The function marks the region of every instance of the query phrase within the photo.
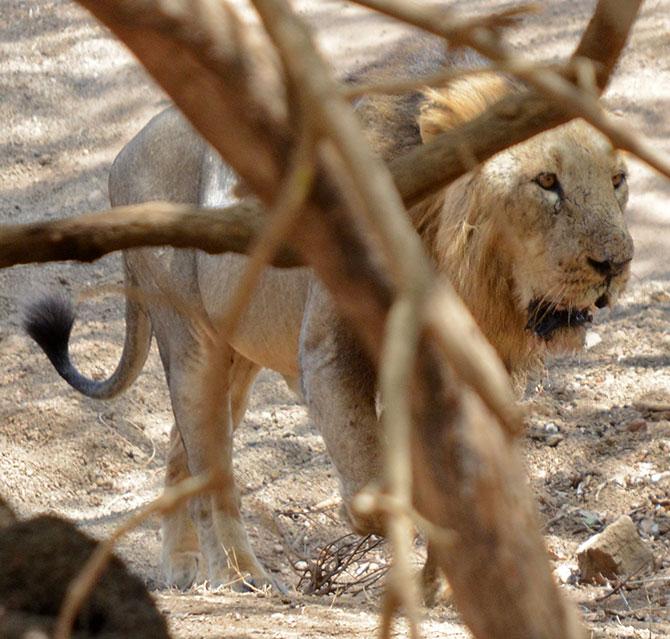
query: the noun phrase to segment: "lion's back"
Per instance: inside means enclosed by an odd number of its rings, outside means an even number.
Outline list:
[[[348,74],[343,80],[350,85],[366,86],[403,80],[409,80],[436,74],[445,69],[481,65],[481,58],[471,52],[460,50],[448,50],[441,39],[428,35],[412,35],[401,39],[376,60]],[[422,143],[418,123],[420,107],[424,99],[421,85],[417,85],[414,91],[395,94],[368,94],[356,99],[354,106],[358,117],[363,126],[366,138],[376,153],[388,162]]]

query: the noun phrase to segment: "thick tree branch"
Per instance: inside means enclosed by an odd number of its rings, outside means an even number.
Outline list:
[[[267,48],[247,42],[246,31],[233,11],[225,3],[196,0],[77,0],[80,4],[111,29],[130,49],[209,143],[223,155],[252,190],[268,204],[279,186],[292,137],[286,119],[286,103],[281,76],[273,59],[263,55]]]
[[[187,205],[155,202],[116,208],[106,212],[89,214],[47,222],[0,226],[0,268],[22,264],[61,260],[93,261],[112,251],[145,246],[172,246],[178,248],[197,247],[209,253],[221,253],[226,252],[247,253],[267,220],[267,213],[257,200],[250,199],[226,208],[201,210]],[[297,253],[288,247],[282,246],[271,261],[274,266],[292,267],[304,265]]]
[[[605,88],[627,41],[631,27],[637,16],[642,0],[599,0],[597,7],[574,53],[572,58],[587,58],[598,63],[596,67],[596,81],[601,93]]]

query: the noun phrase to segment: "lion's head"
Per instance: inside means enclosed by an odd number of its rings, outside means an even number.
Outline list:
[[[431,202],[421,204],[413,214],[438,266],[448,274],[511,372],[521,373],[548,350],[558,351],[582,347],[586,328],[596,309],[611,306],[625,287],[633,254],[633,243],[624,218],[628,189],[625,162],[603,135],[582,120],[575,120],[499,153],[445,189]],[[427,90],[419,121],[423,141],[476,115],[510,89],[505,81],[493,76],[480,76],[454,83],[445,90]]]

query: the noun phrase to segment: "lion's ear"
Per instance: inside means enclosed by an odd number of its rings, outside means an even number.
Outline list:
[[[507,80],[500,76],[492,73],[483,73],[465,77],[452,82],[448,86],[438,89],[428,89],[424,91],[424,101],[421,106],[418,120],[422,141],[426,143],[436,136],[462,123],[473,119],[511,90]]]

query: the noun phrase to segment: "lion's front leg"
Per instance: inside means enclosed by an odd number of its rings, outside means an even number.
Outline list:
[[[380,427],[375,405],[375,374],[367,358],[336,314],[329,299],[316,283],[311,292],[302,327],[300,349],[301,383],[306,404],[324,439],[327,449],[339,476],[345,514],[353,529],[360,534],[383,533],[383,521],[379,515],[362,516],[352,509],[352,498],[369,484],[382,482],[383,454],[380,438]]]
[[[384,534],[383,514],[361,516],[351,508],[352,498],[361,490],[371,484],[383,489],[383,445],[376,405],[376,378],[371,364],[341,320],[337,318],[324,292],[314,299],[310,298],[302,329],[300,349],[301,379],[306,403],[325,440],[327,449],[339,475],[344,506],[344,512],[354,531],[363,534],[371,533]],[[425,602],[429,605],[445,600],[445,581],[435,562],[434,550],[429,547],[427,561],[422,573],[422,584]]]

